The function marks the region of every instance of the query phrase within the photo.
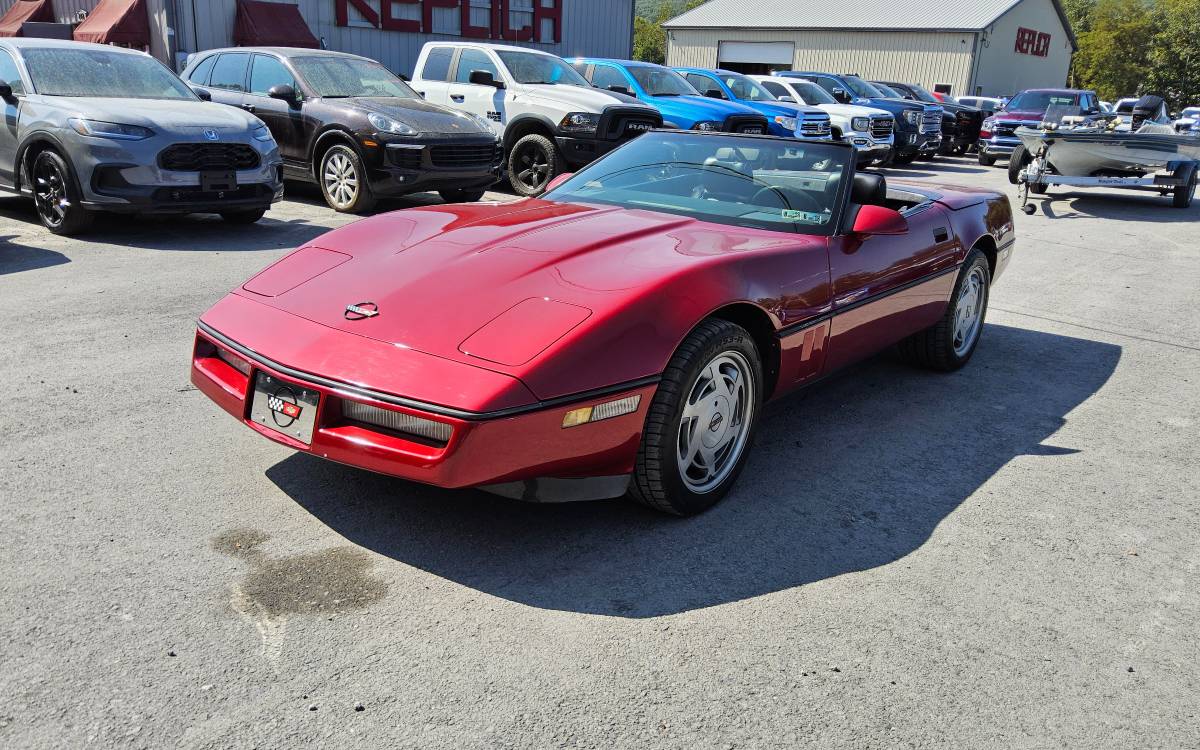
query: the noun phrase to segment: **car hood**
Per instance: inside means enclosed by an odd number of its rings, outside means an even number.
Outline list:
[[[131,98],[75,97],[68,98],[47,97],[48,102],[71,110],[75,117],[146,127],[159,132],[188,132],[204,128],[214,129],[220,132],[243,132],[248,128],[257,127],[261,122],[258,118],[240,109],[210,102],[182,100],[156,100]]]
[[[995,119],[1020,121],[1040,122],[1045,115],[1045,111],[1035,110],[1002,110],[995,113]]]
[[[330,328],[447,359],[520,376],[522,366],[535,362],[539,352],[575,327],[608,319],[667,281],[703,265],[757,250],[777,250],[810,241],[802,236],[729,226],[718,227],[690,218],[648,211],[531,200],[516,203],[437,206],[395,212],[360,221],[325,235],[251,279],[237,293]],[[377,305],[378,315],[348,321],[347,305]],[[529,344],[524,356],[480,353]],[[527,342],[533,326],[545,340]],[[528,322],[515,329],[505,326],[518,318]],[[534,389],[542,397],[552,385]]]
[[[393,97],[353,97],[344,99],[325,99],[325,103],[334,105],[341,104],[368,112],[380,114],[403,122],[423,133],[490,134],[490,129],[485,131],[482,125],[459,111],[421,99]]]
[[[571,111],[602,112],[605,108],[618,105],[651,108],[637,99],[626,95],[597,88],[568,85],[536,84],[523,84],[519,95],[525,95],[546,103],[556,110],[560,110],[565,106],[569,106]]]
[[[798,114],[821,114],[823,110],[805,105],[787,103],[761,102],[748,102],[742,101],[741,103],[770,118],[778,116],[794,117]]]
[[[832,115],[848,118],[880,116],[890,116],[894,113],[882,109],[871,107],[856,105],[835,103],[833,104],[824,104],[818,105],[820,109]]]
[[[760,112],[743,105],[700,96],[659,96],[651,98],[651,102],[663,115],[665,120],[677,120],[676,124],[681,126],[685,123],[705,121],[717,121],[722,122],[731,115],[750,115],[763,116]]]

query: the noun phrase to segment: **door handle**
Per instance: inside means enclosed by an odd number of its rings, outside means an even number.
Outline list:
[[[942,227],[937,227],[939,228],[934,229],[934,235],[935,241],[940,242],[944,242],[949,239],[949,235],[947,229]]]
[[[451,95],[451,99],[456,102],[463,102],[465,99],[465,95]]]
[[[251,104],[245,104],[241,106],[244,110],[252,113],[256,111],[255,105]]]

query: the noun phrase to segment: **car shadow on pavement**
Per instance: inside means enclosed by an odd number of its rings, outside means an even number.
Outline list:
[[[1051,192],[1044,196],[1030,196],[1030,201],[1046,216],[1053,219],[1102,218],[1126,222],[1149,223],[1166,223],[1195,222],[1200,220],[1200,200],[1194,201],[1192,206],[1186,209],[1174,208],[1170,196],[1163,197],[1157,193],[1115,189],[1110,192],[1071,192],[1066,188],[1051,188]]]
[[[69,263],[69,258],[58,252],[41,248],[34,247],[13,242],[16,236],[12,235],[0,235],[0,275],[22,272]]]
[[[711,511],[693,519],[672,519],[621,501],[551,506],[521,504],[480,493],[438,490],[296,454],[269,468],[266,476],[317,519],[352,542],[387,557],[484,593],[540,608],[624,617],[661,616],[737,601],[895,562],[922,546],[936,527],[1008,462],[1023,455],[1052,457],[1086,448],[1042,444],[1063,426],[1068,414],[1106,384],[1121,356],[1120,346],[999,325],[988,325],[973,363],[960,372],[945,375],[913,370],[884,356],[766,410],[750,460],[733,493]],[[975,503],[1004,502],[983,491],[972,498]]]

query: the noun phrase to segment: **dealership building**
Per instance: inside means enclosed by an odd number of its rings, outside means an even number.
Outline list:
[[[712,0],[667,22],[668,64],[676,66],[719,67],[757,74],[789,69],[859,74],[867,79],[909,82],[954,95],[1008,96],[1024,88],[1064,86],[1076,42],[1060,0],[974,0],[952,4],[941,0],[858,0],[830,3],[748,3],[743,0]]]
[[[54,36],[141,48],[180,69],[189,54],[218,47],[262,45],[322,47],[377,59],[395,72],[410,74],[424,42],[438,40],[471,39],[530,46],[564,56],[582,55],[627,58],[631,56],[634,0],[0,0],[0,35]]]

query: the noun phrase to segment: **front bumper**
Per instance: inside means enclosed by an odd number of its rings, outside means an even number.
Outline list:
[[[260,435],[291,448],[359,468],[445,488],[485,487],[506,495],[533,500],[561,501],[621,495],[627,476],[632,473],[644,423],[657,383],[634,384],[597,394],[481,413],[468,412],[446,405],[412,401],[400,395],[297,370],[241,345],[202,322],[195,335],[190,381],[220,407]],[[312,441],[308,444],[250,420],[254,378],[259,371],[278,381],[318,392],[320,397]],[[451,436],[443,444],[343,418],[342,404],[351,401],[448,425]],[[634,413],[566,429],[562,426],[566,411],[637,395],[641,402]],[[346,336],[348,358],[372,349],[376,358],[402,356],[391,345]],[[217,355],[220,347],[251,363],[248,376]],[[297,319],[294,334],[302,340],[311,334],[313,323]],[[461,367],[464,382],[474,368],[441,360],[436,367]]]
[[[998,157],[1006,157],[1011,155],[1016,146],[1020,145],[1020,139],[1014,136],[993,136],[987,139],[979,138],[978,145],[980,153],[987,156]]]
[[[419,192],[446,190],[471,190],[486,189],[500,180],[502,167],[502,149],[493,138],[479,140],[443,139],[412,141],[386,141],[376,148],[363,148],[367,156],[367,168],[372,191],[379,196],[397,196]],[[479,156],[473,161],[467,160],[447,159],[440,156],[442,148],[457,149],[471,149]]]
[[[934,154],[941,148],[942,140],[942,135],[938,133],[929,134],[908,131],[895,133],[894,149],[897,154],[903,156],[908,156],[916,154]]]

